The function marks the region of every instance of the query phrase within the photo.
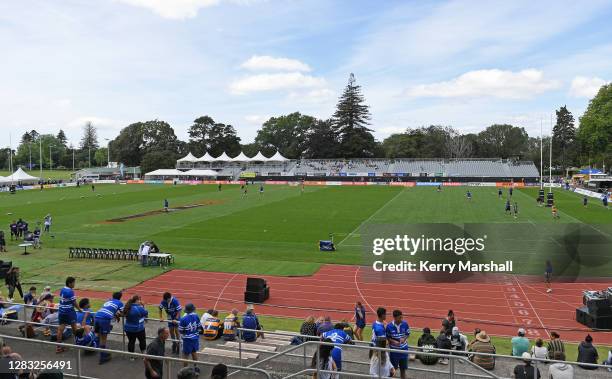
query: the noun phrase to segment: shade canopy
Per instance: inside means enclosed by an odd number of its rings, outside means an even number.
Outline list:
[[[581,174],[598,174],[602,173],[602,171],[598,169],[583,169],[578,172]]]
[[[189,162],[194,163],[198,161],[198,160],[190,151],[186,156],[180,159],[178,159],[178,162]]]
[[[0,182],[4,183],[17,182],[38,182],[40,178],[32,176],[25,172],[22,168],[18,168],[14,173],[5,177],[0,177]]]
[[[199,177],[213,176],[217,176],[218,174],[217,172],[213,170],[203,169],[193,169],[183,173],[182,175],[186,176]]]
[[[183,176],[185,173],[179,170],[175,169],[159,169],[145,174],[145,178],[147,176]]]
[[[214,161],[230,161],[232,160],[224,151],[221,155],[215,158],[214,157]]]
[[[197,162],[211,162],[215,160],[215,158],[211,156],[208,152],[204,152],[206,153],[202,156],[203,157],[197,158]]]
[[[278,150],[273,156],[268,159],[268,161],[287,161],[290,160],[283,156],[282,155]]]
[[[237,156],[231,159],[232,162],[248,162],[252,160],[242,152],[240,152]]]
[[[270,160],[262,154],[261,151],[258,151],[258,152],[255,156],[251,158],[251,162],[252,161],[266,162]]]

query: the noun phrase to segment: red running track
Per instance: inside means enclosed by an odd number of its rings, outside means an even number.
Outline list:
[[[270,299],[264,304],[256,305],[256,312],[261,315],[304,318],[308,315],[329,315],[335,320],[352,319],[354,303],[359,300],[366,306],[368,323],[374,320],[376,307],[383,306],[389,311],[400,308],[412,327],[438,329],[449,308],[453,309],[458,319],[458,325],[467,335],[477,326],[492,335],[505,336],[514,336],[518,327],[524,327],[531,338],[548,338],[550,331],[557,330],[566,341],[582,341],[587,332],[591,333],[598,344],[612,345],[612,332],[593,332],[575,321],[575,310],[581,303],[583,289],[602,289],[612,284],[598,283],[555,283],[553,293],[546,294],[544,284],[527,280],[519,276],[509,275],[497,275],[493,282],[479,283],[428,283],[424,282],[378,283],[359,272],[363,269],[356,266],[324,265],[315,275],[307,277],[291,277],[263,276],[271,288]],[[247,275],[227,273],[184,270],[173,270],[128,289],[127,294],[140,294],[146,304],[159,303],[163,292],[170,291],[184,304],[191,302],[200,310],[212,308],[227,311],[233,308],[244,310],[244,292]],[[109,293],[82,290],[76,292],[79,297],[106,298]]]

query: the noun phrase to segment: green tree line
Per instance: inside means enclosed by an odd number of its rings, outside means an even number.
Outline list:
[[[129,165],[140,165],[145,172],[153,169],[174,167],[177,159],[191,152],[198,157],[207,152],[213,156],[226,152],[231,157],[243,150],[249,157],[260,151],[268,156],[278,151],[289,158],[428,158],[514,158],[534,161],[539,166],[540,139],[528,135],[525,129],[519,125],[493,124],[478,133],[462,133],[451,126],[433,125],[409,128],[402,132],[393,134],[381,141],[375,140],[370,127],[371,115],[361,88],[352,73],[333,114],[327,119],[321,119],[298,112],[272,117],[265,121],[257,132],[254,142],[243,144],[233,125],[216,121],[208,115],[197,117],[189,128],[187,141],[179,140],[170,124],[161,120],[136,122],[123,128],[117,137],[109,142],[111,160]],[[561,171],[570,166],[612,164],[612,83],[601,87],[576,126],[575,118],[565,105],[557,110],[552,139],[553,149],[553,167]],[[38,168],[41,152],[43,168],[76,168],[107,165],[108,150],[99,147],[96,128],[92,123],[85,123],[79,147],[68,145],[65,133],[60,129],[56,135],[40,134],[33,130],[24,134],[13,158],[15,166]],[[0,166],[8,167],[8,148],[0,151]],[[543,140],[546,152],[550,143],[550,137]]]

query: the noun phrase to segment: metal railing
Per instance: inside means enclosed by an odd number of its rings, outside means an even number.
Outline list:
[[[163,361],[164,365],[164,377],[172,377],[173,367],[173,363],[178,363],[199,366],[215,367],[218,363],[213,362],[199,361],[163,356],[150,355],[138,353],[133,353],[117,350],[96,348],[56,342],[44,341],[36,339],[31,339],[0,334],[0,337],[6,341],[17,341],[26,343],[30,343],[49,346],[68,348],[74,350],[75,356],[75,365],[74,367],[75,373],[63,372],[64,376],[87,379],[97,379],[94,377],[90,377],[83,374],[82,353],[85,351],[110,353],[129,357]],[[246,371],[255,374],[261,375],[268,379],[272,378],[266,370],[255,368],[249,368],[232,365],[226,365],[229,370],[235,370]]]
[[[408,370],[416,372],[424,372],[445,375],[453,379],[457,376],[477,378],[503,378],[473,362],[470,357],[477,356],[511,360],[524,364],[526,360],[520,357],[506,355],[442,349],[435,348],[411,347],[407,350],[401,351],[395,349],[374,347],[365,341],[354,341],[355,345],[345,344],[341,345],[343,349],[353,349],[365,351],[373,351],[380,353],[422,354],[448,360],[448,370],[442,370],[430,368],[414,367],[409,365]],[[270,356],[245,367],[254,368],[264,363],[284,357],[296,358],[303,361],[303,369],[284,378],[288,379],[301,375],[312,374],[329,373],[359,377],[366,377],[370,378],[373,376],[351,371],[332,372],[321,369],[317,353],[317,367],[308,367],[307,347],[313,346],[317,352],[320,346],[337,346],[337,344],[321,342],[318,337],[284,332],[273,332],[269,331],[238,328],[239,331],[258,332],[263,333],[268,336],[298,337],[306,341],[298,345],[294,345],[286,350],[279,352],[272,352],[260,351],[264,354],[270,354]],[[532,364],[534,374],[545,364],[562,363],[574,366],[610,369],[612,366],[537,358],[528,359]],[[465,363],[465,367],[471,367],[480,374],[457,371],[457,362]],[[356,365],[369,366],[370,361],[357,361],[343,358],[342,362]],[[238,348],[241,357],[244,342],[239,341]],[[244,368],[242,358],[239,365]],[[302,350],[300,354],[295,354],[297,350]],[[230,376],[240,372],[235,370]]]

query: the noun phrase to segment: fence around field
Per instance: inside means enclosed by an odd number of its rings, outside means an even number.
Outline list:
[[[251,371],[269,377],[269,373],[257,367],[264,363],[273,363],[283,359],[289,359],[301,363],[302,369],[285,377],[287,379],[307,375],[326,373],[320,369],[320,365],[314,368],[310,366],[310,360],[314,351],[318,350],[320,346],[327,345],[336,346],[332,343],[325,343],[312,336],[289,332],[258,330],[237,328],[237,345],[239,365],[229,367],[236,370],[228,375],[232,376],[242,371]],[[486,356],[513,361],[517,364],[525,362],[522,358],[508,355],[467,352],[459,352],[455,350],[435,349],[410,346],[409,350],[400,353],[407,354],[415,354],[424,353],[428,355],[449,360],[448,370],[442,370],[438,368],[408,367],[408,371],[436,374],[452,378],[457,376],[475,378],[504,378],[479,366],[471,361],[467,356]],[[253,352],[248,347],[253,344],[245,342],[240,337],[243,332],[262,332],[269,337],[279,336],[279,338],[300,337],[304,342],[298,345],[292,345],[285,350],[279,352],[265,351],[257,351],[262,355],[269,355],[245,367],[243,354]],[[39,343],[78,348],[77,362],[80,362],[80,350],[103,351],[144,358],[143,354],[130,353],[126,351],[126,337],[124,333],[111,331],[110,335],[121,337],[122,350],[92,348],[33,339],[0,335],[6,339],[12,339],[34,343]],[[599,364],[593,364],[532,358],[534,371],[546,364],[555,363],[563,363],[578,367],[590,367],[608,369],[612,367]],[[23,306],[22,310],[18,313],[21,318],[6,321],[17,323],[56,328],[58,326],[29,321],[27,309],[39,306],[8,302],[3,303]],[[385,352],[401,352],[393,349],[372,347],[368,341],[354,341],[353,345],[348,344],[342,345],[342,349],[351,350]],[[339,376],[366,377],[371,378],[372,376],[353,371],[336,372]],[[369,366],[369,359],[355,360],[343,359],[343,363],[348,363],[358,366]],[[182,359],[168,357],[164,359],[171,368],[172,362],[186,362]],[[169,321],[155,318],[147,318],[148,321],[159,322],[164,324]],[[478,373],[471,373],[460,370],[462,366],[471,368]],[[215,363],[200,361],[195,362],[204,366],[214,365]],[[81,378],[87,378],[77,369],[77,373],[71,375]],[[178,343],[180,348],[182,341],[170,339],[166,341]],[[158,336],[147,335],[146,340],[152,340]],[[58,310],[52,307],[43,307],[47,309]],[[465,365],[457,365],[460,360]],[[120,323],[123,327],[123,317]],[[312,350],[309,355],[308,348]]]

